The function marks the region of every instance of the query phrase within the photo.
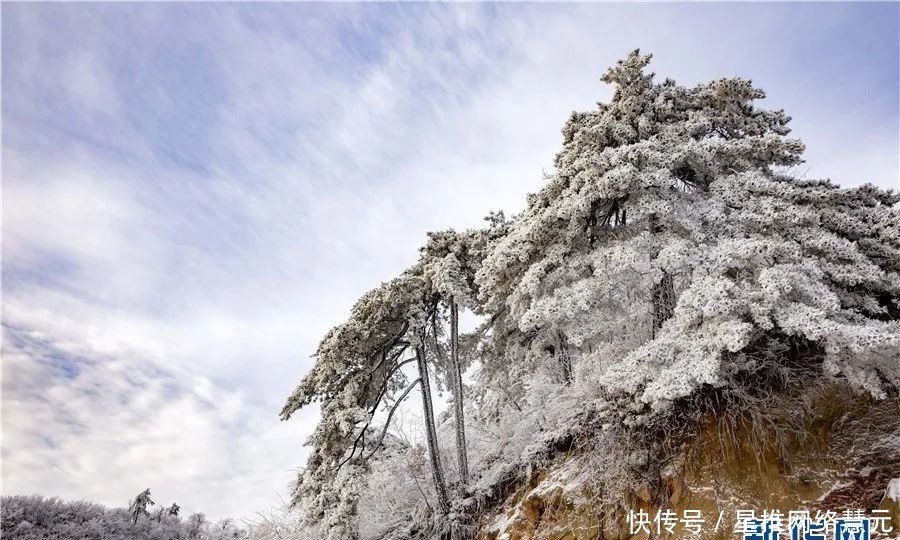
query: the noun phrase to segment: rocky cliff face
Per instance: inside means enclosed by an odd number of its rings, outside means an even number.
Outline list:
[[[608,488],[604,494],[591,479],[604,471],[589,469],[596,461],[589,450],[575,450],[556,459],[550,467],[532,473],[526,482],[508,495],[502,507],[482,517],[480,540],[611,540],[696,537],[679,524],[672,533],[631,535],[626,518],[629,509],[646,511],[652,517],[659,510],[670,510],[680,517],[686,509],[699,511],[704,520],[700,538],[741,538],[734,530],[736,510],[779,510],[785,514],[793,510],[864,510],[868,516],[878,507],[889,512],[895,533],[873,537],[900,538],[900,399],[894,397],[879,401],[856,396],[839,387],[830,387],[798,397],[808,405],[770,418],[782,418],[767,425],[756,425],[748,417],[707,415],[691,434],[685,435],[652,478],[638,479],[614,494]]]

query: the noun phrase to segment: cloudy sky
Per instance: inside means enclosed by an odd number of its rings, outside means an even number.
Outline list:
[[[653,71],[688,84],[728,75],[746,76],[768,91],[767,107],[784,108],[794,117],[794,133],[807,141],[807,162],[796,173],[856,185],[866,182],[898,188],[898,3],[868,4],[416,5],[2,4],[2,282],[3,288],[2,493],[40,493],[120,505],[148,486],[158,501],[217,516],[247,516],[273,505],[306,455],[301,445],[315,420],[315,410],[282,424],[276,417],[284,399],[308,367],[317,338],[343,317],[356,297],[411,263],[427,229],[474,226],[492,208],[516,212],[539,185],[561,140],[559,130],[571,109],[586,110],[611,93],[598,79],[606,67],[635,47],[654,54]]]

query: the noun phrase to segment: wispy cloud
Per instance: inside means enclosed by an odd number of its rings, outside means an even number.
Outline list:
[[[150,486],[158,498],[215,515],[248,515],[270,504],[305,458],[300,444],[313,425],[314,411],[287,425],[276,421],[280,403],[307,368],[318,337],[344,315],[355,297],[412,262],[427,229],[474,226],[489,209],[517,210],[551,166],[562,123],[572,109],[586,109],[610,94],[598,81],[605,68],[635,46],[655,53],[654,70],[687,83],[728,75],[747,75],[769,91],[769,104],[793,113],[796,134],[808,140],[809,176],[831,176],[845,185],[867,181],[897,187],[897,5],[780,4],[686,5],[423,5],[3,4],[3,477],[5,493],[38,492],[123,504],[136,492]]]

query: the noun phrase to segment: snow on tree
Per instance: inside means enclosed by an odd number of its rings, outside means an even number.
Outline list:
[[[460,351],[459,320],[459,307],[468,308],[475,312],[481,312],[481,307],[477,300],[478,295],[475,277],[490,246],[506,232],[506,219],[502,212],[490,214],[486,219],[488,226],[483,229],[471,229],[461,233],[452,230],[428,233],[428,241],[421,251],[421,262],[431,290],[435,292],[446,306],[449,317],[449,355],[444,354],[444,347],[437,339],[444,333],[437,327],[438,317],[433,318],[433,346],[439,360],[443,360],[444,379],[450,382],[453,405],[457,459],[461,486],[467,486],[469,479],[469,472],[465,432],[464,405],[464,389],[462,374],[466,367]]]
[[[171,540],[180,539],[211,540],[201,514],[196,514],[184,522],[171,513],[171,507],[163,508],[164,511],[155,513],[154,519],[133,519],[134,508],[109,508],[85,501],[64,501],[57,498],[46,498],[38,496],[3,496],[0,505],[3,509],[0,531],[4,539],[19,540],[53,539],[66,540],[86,539],[121,540]],[[142,499],[140,505],[150,506],[146,492],[142,492],[138,498]],[[246,531],[234,529],[238,537],[243,538]],[[273,535],[264,540],[274,540],[277,536]],[[138,512],[138,516],[148,516],[143,512]]]
[[[294,496],[295,503],[304,502],[312,522],[322,523],[331,538],[355,538],[357,529],[355,522],[359,491],[365,484],[366,462],[382,443],[387,425],[377,437],[369,428],[380,405],[400,394],[387,418],[416,384],[422,389],[426,428],[430,445],[435,492],[442,512],[446,513],[449,504],[437,445],[430,399],[430,377],[427,365],[427,334],[438,300],[428,289],[422,276],[421,265],[417,265],[396,278],[367,293],[354,305],[349,320],[331,330],[318,347],[314,368],[302,381],[283,409],[281,418],[288,419],[293,412],[314,401],[321,401],[321,419],[308,443],[312,448],[306,468],[298,479]],[[415,361],[419,371],[419,378],[410,385],[400,368]],[[415,352],[412,358],[404,358],[407,352]]]
[[[617,85],[612,101],[591,112],[573,113],[563,130],[564,145],[556,160],[556,173],[539,193],[530,196],[528,206],[486,258],[477,278],[486,311],[497,314],[494,351],[500,354],[489,367],[493,380],[499,368],[528,373],[561,351],[611,368],[601,380],[613,391],[639,392],[641,401],[658,407],[704,384],[722,381],[718,357],[748,346],[756,332],[776,328],[790,336],[829,341],[831,372],[840,371],[877,392],[875,380],[885,377],[883,357],[895,352],[896,324],[882,321],[888,312],[896,314],[896,196],[870,186],[844,191],[825,183],[803,183],[778,174],[777,167],[800,163],[803,144],[787,137],[789,117],[782,112],[757,109],[752,102],[766,95],[744,78],[727,78],[685,89],[668,79],[659,84],[644,69],[651,58],[634,52],[607,72],[602,80]],[[725,303],[727,295],[709,299],[713,291],[733,285],[725,275],[713,285],[714,264],[725,265],[721,272],[762,272],[762,278],[820,282],[804,308],[797,301],[765,320],[734,312],[714,323],[708,315],[686,319],[689,302]],[[862,372],[844,369],[850,350],[858,359],[863,347],[875,356]],[[755,258],[741,250],[778,249],[781,240],[784,254]],[[782,299],[798,295],[800,289],[783,283]],[[768,267],[791,253],[793,266]],[[817,328],[808,319],[822,316],[833,322]],[[658,376],[659,383],[639,389]]]
[[[149,487],[137,495],[130,505],[129,510],[129,515],[131,516],[132,522],[136,524],[139,518],[142,516],[150,517],[150,514],[148,510],[148,506],[152,506],[156,504],[151,498],[151,493]]]
[[[698,206],[697,219],[710,234],[695,241],[678,265],[686,270],[689,278],[670,319],[659,338],[631,352],[619,363],[613,364],[600,380],[610,391],[622,390],[654,409],[661,409],[703,385],[722,386],[741,373],[751,373],[765,366],[754,352],[774,338],[784,343],[800,341],[822,349],[822,369],[882,398],[889,387],[900,384],[900,233],[900,213],[895,206],[900,196],[868,186],[843,190],[828,182],[804,182],[762,170],[725,175],[711,184],[708,198]],[[768,362],[783,362],[782,356],[770,356]]]
[[[595,411],[624,431],[647,423],[701,390],[730,388],[761,374],[839,379],[878,398],[896,393],[900,378],[900,195],[868,185],[844,190],[831,182],[793,178],[788,171],[802,161],[803,143],[788,137],[788,115],[756,106],[766,94],[744,78],[726,78],[688,88],[645,72],[651,57],[635,51],[604,74],[603,81],[616,86],[612,100],[592,111],[573,113],[563,128],[563,146],[542,190],[528,196],[526,210],[511,219],[492,214],[483,230],[431,232],[417,264],[359,299],[347,321],[330,331],[318,348],[315,365],[287,402],[281,418],[317,400],[323,415],[310,441],[313,449],[294,496],[332,538],[357,538],[357,505],[366,484],[370,458],[383,444],[393,407],[380,431],[369,428],[381,403],[399,403],[412,389],[399,367],[416,361],[422,388],[433,483],[441,514],[460,501],[449,501],[429,398],[429,379],[451,389],[461,485],[475,477],[479,487],[505,476],[490,472],[510,466],[501,454],[508,441],[484,436],[503,430],[516,440],[515,456],[533,453],[542,440],[564,440],[556,431],[576,430],[577,413]],[[462,371],[478,363],[477,384],[466,392],[475,414],[476,460],[469,460]],[[468,309],[485,319],[470,335],[458,335],[458,309]],[[563,419],[560,407],[580,409]],[[534,441],[535,431],[552,430],[548,436]]]
[[[204,532],[207,523],[205,515],[202,513],[193,513],[188,517],[187,524],[187,537],[192,540],[201,538]]]
[[[308,443],[312,448],[306,467],[296,482],[294,503],[305,503],[311,522],[321,523],[334,538],[353,538],[356,533],[356,506],[366,479],[367,462],[382,445],[394,411],[415,386],[422,392],[423,413],[437,507],[443,517],[449,514],[450,504],[446,478],[441,461],[431,397],[431,380],[451,387],[454,394],[458,461],[463,485],[468,475],[464,432],[462,369],[458,338],[458,306],[475,308],[474,278],[489,243],[502,233],[504,220],[502,214],[489,216],[490,226],[483,230],[451,231],[431,234],[418,263],[394,279],[367,293],[355,304],[347,321],[331,330],[318,347],[315,366],[289,398],[282,412],[285,421],[297,410],[315,401],[321,401],[321,419]],[[378,432],[370,427],[382,404],[391,404],[384,426]],[[419,378],[410,384],[401,367],[416,362]],[[445,311],[449,311],[451,334],[449,348],[444,343]],[[430,362],[440,369],[436,372],[429,367]]]

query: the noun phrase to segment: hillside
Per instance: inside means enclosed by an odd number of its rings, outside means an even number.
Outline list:
[[[667,450],[668,459],[658,478],[644,480],[621,492],[619,501],[602,491],[596,480],[606,465],[591,448],[573,448],[533,471],[504,501],[482,517],[477,538],[517,540],[536,538],[563,540],[648,538],[647,530],[633,536],[625,511],[644,511],[653,516],[660,510],[670,510],[680,517],[693,510],[708,520],[698,536],[679,523],[670,538],[732,538],[737,510],[746,509],[780,510],[786,517],[790,511],[800,509],[841,514],[846,509],[861,509],[868,515],[890,516],[890,528],[900,532],[900,495],[890,492],[889,483],[900,471],[900,427],[897,422],[898,400],[892,399],[875,402],[837,386],[825,386],[782,395],[767,426],[754,425],[751,418],[711,413],[689,434],[682,434]],[[895,538],[897,534],[873,534],[873,538]],[[712,530],[720,514],[724,517],[717,530]]]

